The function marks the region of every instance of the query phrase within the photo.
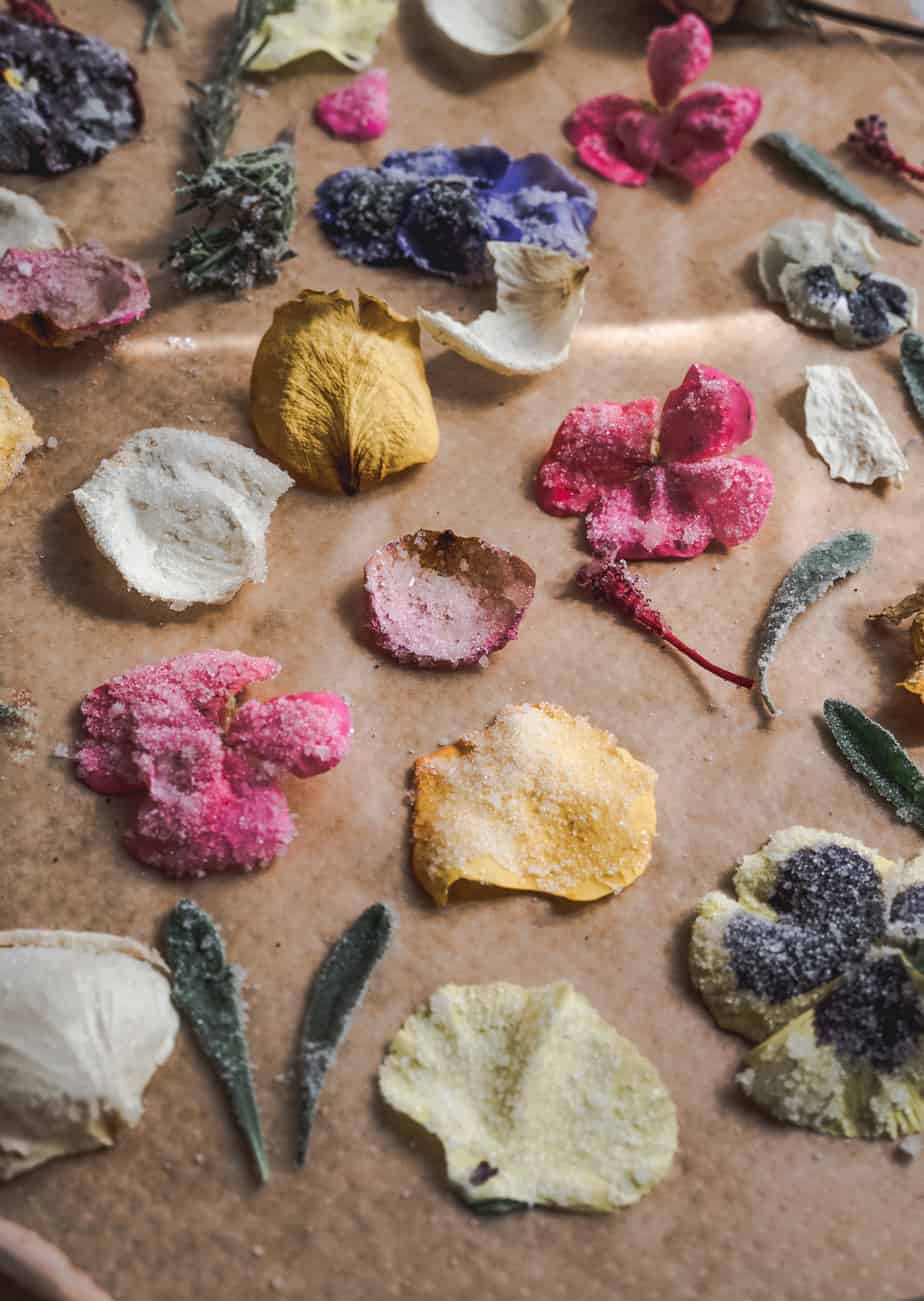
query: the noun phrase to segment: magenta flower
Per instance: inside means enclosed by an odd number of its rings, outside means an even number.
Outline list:
[[[708,27],[696,14],[688,13],[671,26],[654,29],[649,39],[647,64],[654,104],[619,94],[601,95],[578,106],[565,123],[564,133],[584,164],[608,180],[627,186],[642,186],[657,167],[667,170],[698,187],[736,154],[761,111],[761,96],[757,89],[709,83],[678,100],[681,91],[704,72],[712,58],[712,38]]]
[[[686,558],[700,554],[714,540],[730,547],[751,539],[763,525],[774,494],[772,470],[756,456],[729,457],[725,454],[751,437],[754,424],[754,405],[747,388],[714,368],[696,364],[690,367],[681,386],[669,394],[660,413],[657,399],[645,398],[624,404],[604,403],[572,409],[560,426],[537,474],[537,504],[554,515],[585,514],[588,540],[594,551],[611,559]]]

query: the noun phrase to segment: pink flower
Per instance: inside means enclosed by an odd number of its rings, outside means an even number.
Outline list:
[[[348,84],[324,95],[317,102],[314,112],[315,120],[334,136],[351,140],[371,140],[382,136],[388,127],[390,105],[388,72],[381,69],[371,69]]]
[[[655,105],[619,94],[601,95],[578,106],[568,119],[563,131],[585,165],[618,185],[643,186],[657,166],[678,175],[698,187],[737,153],[762,109],[759,91],[710,83],[677,100],[679,93],[708,67],[713,52],[709,27],[696,14],[688,13],[671,26],[654,29],[648,41],[648,72]]]
[[[585,514],[589,542],[593,550],[612,559],[687,558],[701,553],[714,540],[731,547],[752,538],[762,526],[773,497],[773,474],[763,461],[753,456],[730,457],[725,454],[751,437],[754,424],[753,399],[744,386],[714,368],[693,364],[680,387],[670,392],[659,415],[658,401],[648,397],[627,404],[605,403],[573,409],[561,424],[537,474],[537,501],[544,510],[555,515]]]

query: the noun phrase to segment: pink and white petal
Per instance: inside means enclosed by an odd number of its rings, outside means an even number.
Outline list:
[[[654,466],[629,484],[600,500],[587,516],[587,539],[593,551],[615,559],[687,558],[700,554],[713,538],[708,520],[690,499],[682,484],[675,483],[663,466]]]
[[[306,693],[275,697],[267,701],[248,700],[237,712],[225,736],[226,744],[246,757],[254,773],[255,780],[268,781],[285,772],[301,778],[311,777],[335,767],[348,752],[352,730],[351,712],[345,700],[334,693]]]
[[[383,69],[371,69],[344,86],[336,89],[321,97],[315,105],[314,115],[316,122],[336,137],[352,140],[373,140],[384,134],[389,124],[390,95],[388,72]]]
[[[738,152],[746,135],[758,118],[762,105],[761,94],[755,89],[710,85],[692,92],[678,102],[665,120],[659,162],[666,169],[680,176],[693,186],[701,185]]]
[[[645,398],[629,403],[602,403],[573,408],[561,424],[537,473],[536,498],[541,508],[552,515],[583,514],[598,498],[624,483],[654,459],[660,405],[655,398]]]
[[[617,184],[637,187],[646,183],[654,169],[658,156],[658,125],[655,115],[645,110],[637,101],[619,94],[597,96],[574,109],[564,126],[564,133],[583,163],[596,173]]]
[[[680,386],[671,391],[664,402],[660,426],[659,453],[663,461],[699,460],[718,456],[747,441],[752,436],[755,420],[754,400],[745,386],[715,368],[694,363],[689,368]]]
[[[675,23],[669,26],[655,28],[649,37],[647,49],[648,73],[655,101],[663,107],[672,103],[686,86],[697,79],[707,68],[712,58],[713,46],[710,30],[706,23],[694,13],[687,13]]]
[[[744,456],[740,457],[718,457],[707,461],[676,463],[667,467],[672,495],[685,497],[707,520],[710,531],[717,541],[730,548],[754,537],[764,523],[774,495],[773,471],[758,457]]]

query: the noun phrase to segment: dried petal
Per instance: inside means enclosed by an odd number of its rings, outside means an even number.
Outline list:
[[[244,446],[200,432],[157,427],[134,434],[113,457],[103,460],[89,480],[72,494],[78,512],[101,553],[114,564],[130,587],[152,599],[166,601],[178,611],[194,603],[221,604],[231,599],[245,581],[264,582],[266,577],[265,534],[278,499],[292,484],[291,477]]]
[[[111,1295],[100,1288],[59,1249],[36,1233],[13,1221],[0,1218],[0,1277],[8,1278],[25,1290],[26,1296],[68,1298],[68,1301],[113,1301]]]
[[[83,732],[76,755],[78,779],[101,794],[142,795],[125,843],[133,857],[174,876],[267,866],[295,834],[285,798],[274,780],[284,771],[307,777],[337,765],[349,747],[350,713],[344,701],[335,695],[307,693],[245,704],[233,718],[236,697],[248,684],[274,677],[280,666],[273,660],[251,658],[239,652],[203,651],[135,669],[91,691],[81,704]]]
[[[860,386],[848,368],[823,365],[806,367],[807,387],[805,402],[806,428],[809,440],[828,465],[831,477],[869,486],[880,478],[900,478],[909,469],[908,464],[893,434],[884,421],[871,397]]]
[[[65,348],[110,328],[132,322],[145,315],[150,305],[149,289],[142,268],[135,262],[109,255],[101,244],[94,241],[69,249],[38,250],[10,249],[0,259],[0,320],[20,329],[42,345]]]
[[[692,186],[700,186],[736,155],[761,112],[762,100],[759,91],[750,87],[734,88],[711,84],[691,93],[679,101],[671,111],[661,137],[661,150],[657,161],[660,166],[684,179]]]
[[[58,249],[71,246],[73,241],[64,223],[50,216],[34,198],[0,187],[0,256],[10,248],[43,249]]]
[[[260,440],[297,478],[323,491],[353,493],[396,472],[433,459],[438,451],[439,433],[420,348],[418,323],[395,313],[381,300],[359,291],[359,311],[345,294],[305,290],[294,300],[276,309],[273,322],[258,346],[251,378],[251,417]]]
[[[23,468],[27,455],[41,445],[42,441],[35,433],[32,416],[14,396],[7,380],[0,376],[0,492],[4,492]]]
[[[251,72],[271,71],[312,53],[323,52],[354,70],[368,68],[373,61],[379,37],[397,14],[398,0],[305,0],[296,0],[288,10],[269,14],[254,34],[244,52],[243,61]]]
[[[911,650],[915,662],[908,677],[898,684],[910,692],[924,699],[924,587],[897,602],[870,616],[874,620],[883,619],[897,626],[910,618]]]
[[[656,826],[654,790],[656,774],[618,745],[611,735],[551,704],[506,706],[485,730],[468,736],[416,761],[413,869],[418,880],[438,904],[446,904],[452,884],[461,879],[510,889],[539,891],[581,902],[620,892],[644,872],[650,861]]]
[[[511,553],[477,538],[461,538],[449,531],[418,530],[378,549],[365,565],[365,586],[369,625],[378,646],[400,662],[426,667],[455,668],[479,663],[517,637],[520,623],[535,590],[535,573],[526,563]]]
[[[749,440],[753,433],[755,418],[754,399],[744,386],[715,368],[695,363],[690,366],[681,385],[667,395],[662,409],[659,442],[660,458],[665,461],[703,460],[721,455]]]
[[[348,84],[330,92],[319,99],[314,110],[315,120],[337,137],[352,140],[372,140],[384,135],[389,123],[389,77],[385,69],[371,69]]]
[[[497,310],[484,312],[467,326],[447,314],[418,309],[417,320],[434,338],[473,362],[504,374],[539,374],[561,365],[569,356],[571,336],[583,310],[585,280],[590,266],[565,254],[532,246],[491,241],[486,245],[497,277]]]
[[[535,52],[547,46],[568,29],[572,0],[507,0],[502,8],[476,0],[424,0],[424,11],[437,29],[465,54],[489,57],[503,57],[519,53]]]
[[[617,184],[636,187],[646,184],[655,168],[659,155],[661,122],[636,101],[621,94],[609,94],[596,97],[580,105],[571,113],[563,128],[566,139],[573,145],[581,161],[594,172]]]
[[[659,423],[659,404],[653,397],[622,404],[603,403],[573,408],[557,430],[551,446],[537,472],[537,500],[542,509],[557,516],[584,513],[603,496],[612,494],[650,464],[656,455]]]
[[[655,28],[649,36],[647,50],[647,64],[650,83],[656,103],[663,107],[672,103],[686,86],[697,79],[706,69],[711,61],[713,50],[711,34],[707,25],[695,14],[687,13],[671,26]]]
[[[435,1134],[444,1147],[449,1180],[471,1209],[488,1213],[545,1204],[581,1211],[610,1211],[636,1203],[668,1173],[676,1150],[677,1123],[674,1105],[655,1068],[615,1031],[567,981],[533,989],[505,983],[441,987],[396,1033],[378,1077],[385,1101]]]

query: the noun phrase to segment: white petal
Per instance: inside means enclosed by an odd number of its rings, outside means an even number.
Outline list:
[[[244,446],[198,431],[157,428],[141,431],[128,440],[114,456],[102,462],[90,479],[72,494],[79,514],[101,552],[116,566],[128,585],[151,599],[167,601],[177,610],[194,603],[219,604],[229,601],[245,581],[264,582],[266,575],[265,535],[274,506],[293,481],[285,472]]]
[[[829,467],[831,477],[853,483],[869,485],[881,478],[898,478],[908,470],[908,464],[893,434],[886,424],[871,397],[861,388],[848,368],[824,365],[806,367],[808,385],[805,401],[807,436]]]
[[[863,224],[839,212],[830,228],[825,222],[811,219],[791,218],[779,223],[764,235],[758,250],[758,272],[763,287],[770,302],[781,302],[786,297],[781,279],[785,270],[793,263],[801,270],[822,265],[831,265],[859,276],[867,274],[879,256],[872,243],[870,230]]]
[[[526,244],[491,241],[487,247],[492,256],[497,280],[497,310],[485,312],[468,326],[446,314],[419,309],[417,315],[421,326],[440,342],[475,363],[505,374],[538,374],[555,368],[568,358],[571,336],[583,310],[588,264],[561,253]]]
[[[491,57],[498,57],[539,50],[567,31],[570,21],[571,0],[424,0],[424,8],[429,19],[453,44],[470,53]]]
[[[5,188],[0,188],[0,257],[10,248],[50,249],[70,247],[73,242],[69,233],[62,222],[46,213],[39,203],[30,197]]]
[[[324,52],[354,70],[368,68],[374,59],[378,38],[397,13],[398,0],[296,0],[292,12],[281,12],[267,17],[252,38],[244,56],[249,71],[271,71],[312,53]]]

